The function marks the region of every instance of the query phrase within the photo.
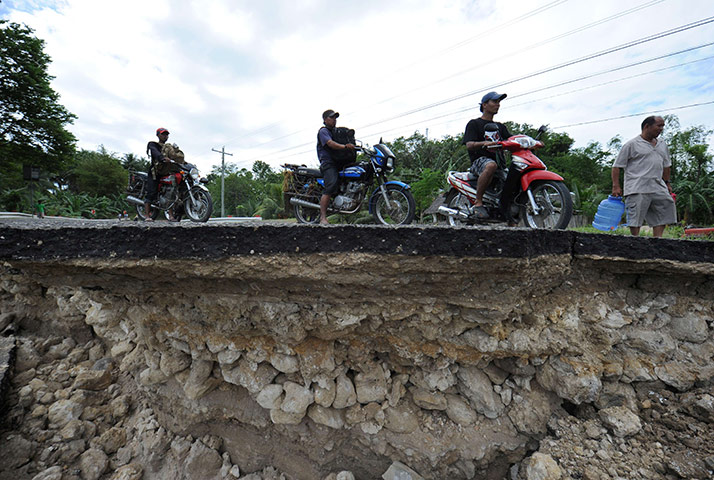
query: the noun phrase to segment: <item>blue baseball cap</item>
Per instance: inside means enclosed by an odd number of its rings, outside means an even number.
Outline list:
[[[493,91],[484,95],[481,102],[482,104],[487,102],[491,100],[496,100],[500,101],[506,98],[508,94],[500,94],[494,91]]]

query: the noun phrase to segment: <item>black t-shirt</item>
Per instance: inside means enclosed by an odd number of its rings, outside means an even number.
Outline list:
[[[502,141],[508,139],[511,135],[505,125],[498,122],[485,120],[480,118],[470,120],[467,124],[463,140],[463,144],[472,141],[479,142],[487,140],[492,141]],[[482,148],[468,151],[470,159],[473,163],[477,158],[484,156],[491,158],[496,161],[498,161],[497,151]],[[485,125],[490,123],[497,124],[498,130],[489,138],[485,138]]]

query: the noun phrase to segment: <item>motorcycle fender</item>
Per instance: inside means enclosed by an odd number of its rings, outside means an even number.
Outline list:
[[[192,185],[191,189],[193,190],[195,189],[199,189],[209,192],[208,188],[204,185],[199,183],[195,183],[197,184]]]
[[[376,188],[372,194],[369,200],[369,213],[372,214],[374,213],[374,205],[376,204],[376,200],[377,196],[381,194],[380,188]],[[395,185],[399,186],[403,190],[407,190],[411,188],[410,185],[400,181],[389,181],[384,184],[386,188],[386,186],[391,185]]]
[[[555,173],[545,170],[532,170],[525,173],[521,178],[521,188],[524,192],[529,188],[530,184],[535,181],[542,180],[564,181],[563,177]]]

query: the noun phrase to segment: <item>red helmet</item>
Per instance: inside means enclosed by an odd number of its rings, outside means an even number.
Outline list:
[[[169,131],[167,129],[163,128],[159,128],[156,130],[156,134],[157,136],[163,133],[169,134]]]

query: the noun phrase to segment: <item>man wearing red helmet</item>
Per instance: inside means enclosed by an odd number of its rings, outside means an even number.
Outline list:
[[[158,178],[162,176],[167,175],[171,172],[172,159],[169,157],[167,147],[170,146],[166,143],[169,136],[169,131],[164,128],[157,128],[156,133],[159,142],[151,141],[147,143],[147,152],[151,158],[151,165],[148,173],[147,190],[147,194],[144,200],[145,216],[145,221],[150,222],[154,220],[151,217],[151,203],[156,200],[158,191]],[[169,219],[173,219],[172,212],[169,211]],[[183,157],[183,153],[176,149],[181,155],[181,160]]]

